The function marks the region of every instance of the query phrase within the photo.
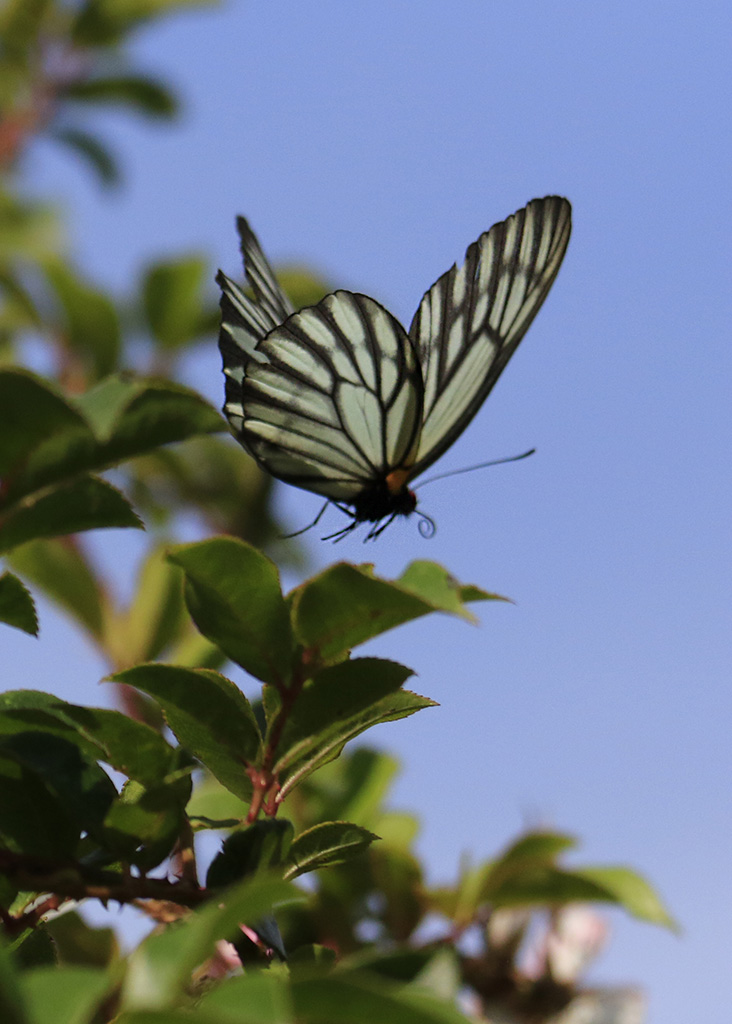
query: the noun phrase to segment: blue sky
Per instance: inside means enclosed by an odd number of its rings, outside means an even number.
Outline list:
[[[574,238],[551,295],[485,407],[438,467],[443,471],[537,447],[533,459],[433,484],[419,499],[439,527],[432,542],[420,538],[414,520],[397,523],[373,546],[351,538],[335,549],[308,536],[313,569],[338,558],[374,562],[379,573],[396,576],[412,558],[434,558],[460,578],[513,597],[516,605],[478,606],[479,628],[445,618],[411,625],[374,643],[371,650],[414,667],[417,688],[442,706],[372,734],[405,762],[394,801],[424,818],[420,847],[434,880],[453,878],[462,852],[488,857],[527,824],[573,831],[583,841],[578,861],[630,863],[654,881],[685,930],[681,938],[614,916],[614,941],[595,972],[597,980],[641,982],[650,996],[650,1024],[727,1020],[717,1006],[729,964],[731,800],[730,685],[730,259],[729,12],[722,3],[435,0],[373,0],[368,4],[253,0],[185,16],[139,36],[137,62],[177,83],[187,108],[179,124],[160,131],[107,115],[99,124],[124,155],[128,185],[115,196],[96,192],[74,162],[39,144],[29,166],[33,187],[69,204],[75,254],[98,281],[123,292],[143,261],[184,249],[205,252],[230,275],[240,271],[233,216],[245,213],[273,261],[304,260],[337,285],[372,294],[408,324],[423,292],[481,232],[535,196],[558,192],[574,203]],[[93,704],[106,698],[95,685],[103,670],[50,611],[43,611],[43,640],[11,639],[31,686]],[[218,405],[222,399],[219,357],[214,344],[196,363],[196,385]],[[309,521],[319,499],[283,485],[277,498],[294,527]]]

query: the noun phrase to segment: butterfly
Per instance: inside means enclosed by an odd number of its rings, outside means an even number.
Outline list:
[[[326,539],[340,539],[362,523],[371,524],[365,539],[375,539],[397,516],[414,513],[418,499],[408,484],[438,459],[456,440],[480,408],[542,305],[562,263],[571,232],[571,205],[564,197],[551,196],[535,200],[486,232],[468,247],[464,262],[449,269],[425,292],[408,332],[379,302],[363,294],[339,290],[297,313],[283,291],[246,219],[238,217],[237,226],[250,294],[220,271],[216,279],[222,290],[219,344],[225,377],[225,413],[234,436],[263,469],[279,479],[327,498],[314,526],[330,501],[350,517],[351,523]]]

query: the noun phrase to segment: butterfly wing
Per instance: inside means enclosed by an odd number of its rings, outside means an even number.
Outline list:
[[[339,290],[275,327],[249,351],[241,350],[242,376],[230,403],[227,383],[227,413],[240,441],[266,470],[281,479],[337,501],[350,502],[392,468],[414,459],[422,416],[422,380],[416,353],[403,327],[378,302],[362,295]]]
[[[219,270],[216,279],[222,290],[221,305],[222,317],[219,341],[226,383],[224,411],[236,436],[240,433],[243,414],[241,407],[241,384],[247,363],[252,359],[257,359],[256,346],[276,327],[294,312],[294,308],[280,286],[268,261],[265,257],[257,238],[244,217],[237,217],[237,224],[246,277],[255,298],[248,296],[241,287]]]
[[[451,446],[477,412],[535,317],[555,278],[568,244],[571,228],[571,206],[565,198],[553,196],[536,199],[504,221],[497,224],[469,246],[463,266],[454,265],[425,294],[408,332],[418,352],[424,383],[423,425],[417,455],[410,478],[423,471]]]

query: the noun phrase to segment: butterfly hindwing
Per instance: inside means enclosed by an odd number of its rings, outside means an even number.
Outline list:
[[[545,298],[558,271],[568,243],[571,227],[571,207],[565,198],[553,196],[534,200],[503,222],[498,223],[468,247],[464,263],[447,271],[425,294],[410,327],[410,335],[417,349],[424,382],[424,417],[417,457],[410,476],[417,476],[451,446],[477,412],[524,335]]]
[[[275,476],[337,501],[353,502],[364,489],[394,466],[410,462],[415,456],[422,415],[422,381],[416,354],[403,326],[373,298],[340,290],[287,319],[258,344],[256,355],[246,365],[240,390],[242,444]]]

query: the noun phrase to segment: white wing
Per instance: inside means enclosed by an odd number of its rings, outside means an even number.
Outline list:
[[[254,294],[253,299],[237,284],[219,270],[216,279],[222,290],[221,304],[222,317],[219,343],[226,380],[226,396],[224,411],[235,433],[239,437],[243,415],[240,398],[245,366],[250,359],[257,359],[256,345],[293,312],[294,308],[278,283],[256,237],[245,218],[237,217],[237,227],[247,280]]]
[[[245,366],[238,400],[243,414],[239,438],[264,468],[277,477],[334,500],[349,502],[397,465],[409,464],[414,457],[422,418],[422,380],[414,348],[401,324],[373,298],[340,290],[289,318],[260,341]]]
[[[498,223],[469,246],[463,266],[454,265],[425,294],[408,332],[418,352],[424,384],[423,427],[411,478],[435,461],[456,439],[477,412],[522,339],[553,283],[568,245],[571,228],[571,206],[565,198],[553,196],[534,200],[503,222]]]

